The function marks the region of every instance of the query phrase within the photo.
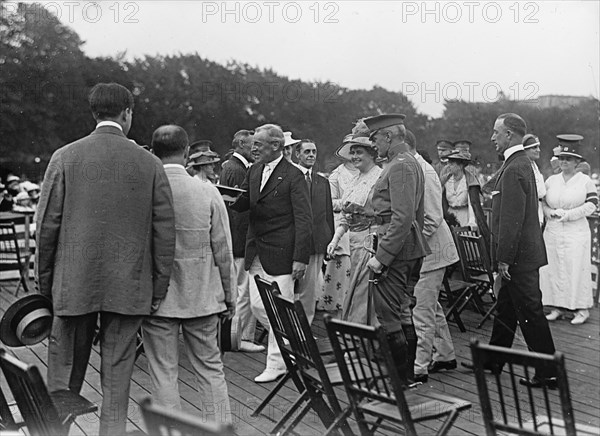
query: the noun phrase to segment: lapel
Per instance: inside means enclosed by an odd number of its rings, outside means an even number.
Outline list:
[[[516,158],[516,156],[520,155],[521,151],[518,151],[514,153],[506,160],[505,160],[501,167],[498,171],[494,186],[494,190],[497,190],[498,185],[501,178],[508,165]]]
[[[274,169],[266,184],[264,188],[260,193],[258,197],[259,200],[266,196],[278,186],[283,180],[287,176],[289,163],[283,157],[278,165]],[[260,190],[260,184],[262,177],[262,172],[264,165],[261,168],[258,179],[258,186]]]
[[[251,170],[249,183],[250,193],[250,198],[255,200],[253,201],[257,201],[259,197],[260,187],[262,175],[263,167],[264,169],[264,164],[257,164],[250,167],[250,172]]]

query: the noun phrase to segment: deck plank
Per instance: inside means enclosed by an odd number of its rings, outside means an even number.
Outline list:
[[[582,424],[600,427],[600,336],[599,331],[600,309],[593,308],[589,321],[580,326],[572,326],[567,319],[551,323],[551,329],[557,349],[565,354],[575,418]],[[267,434],[274,424],[267,416],[250,417],[252,410],[275,384],[255,384],[252,379],[264,369],[265,352],[249,354],[241,353],[226,353],[223,358],[235,428],[239,435]],[[461,398],[472,403],[473,407],[459,416],[450,434],[456,435],[480,435],[485,433],[473,373],[459,366],[456,370],[430,375],[428,385],[441,392]],[[488,343],[493,322],[489,321],[480,330],[476,328],[480,315],[468,309],[461,314],[468,331],[460,332],[453,322],[449,324],[458,361],[470,361],[469,341],[474,337],[484,343]],[[146,359],[143,354],[136,363],[132,378],[127,431],[145,430],[138,407],[140,401],[150,395],[150,381]],[[179,385],[183,410],[198,416],[207,415],[200,408],[194,373],[180,341],[180,353],[181,357]],[[82,394],[91,401],[99,405],[101,401],[99,347],[93,347]],[[46,375],[47,340],[32,347],[9,348],[10,352],[25,362],[37,365],[45,379]],[[288,409],[298,394],[290,381],[264,413],[277,420]],[[92,435],[98,433],[99,413],[77,418],[70,435]],[[325,430],[314,412],[310,412],[297,428],[298,434],[320,436]],[[0,317],[15,298],[12,294],[16,286],[16,281],[0,281]],[[312,329],[316,337],[326,337],[322,314],[318,312]],[[418,434],[431,434],[435,427],[429,424],[417,426]],[[513,344],[514,348],[527,349],[522,336],[519,332]],[[347,399],[342,387],[335,387],[342,406],[347,404]],[[0,376],[0,385],[11,403],[12,399],[4,378]],[[558,399],[556,395],[551,397],[551,403],[558,405]]]

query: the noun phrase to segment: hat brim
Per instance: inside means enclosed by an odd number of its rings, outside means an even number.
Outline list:
[[[0,341],[7,346],[14,347],[18,347],[28,345],[33,345],[42,341],[50,335],[52,316],[52,303],[50,299],[40,294],[35,294],[24,297],[18,300],[9,307],[0,321]],[[47,309],[50,314],[48,322],[42,325],[43,329],[41,334],[36,335],[35,340],[29,341],[25,345],[17,335],[17,325],[27,314],[39,309]]]
[[[189,169],[194,167],[206,165],[220,162],[221,159],[219,158],[214,158],[208,161],[196,163],[197,162],[191,162],[187,164],[186,169]]]
[[[584,158],[580,155],[575,153],[569,152],[560,152],[558,155],[558,157],[563,156],[567,156],[576,157],[580,159],[582,159]]]
[[[450,155],[445,157],[449,160],[454,160],[466,162],[470,162],[473,160],[460,156],[454,155]]]
[[[349,141],[341,145],[336,151],[335,154],[343,159],[351,160],[350,150],[352,146],[357,146],[362,147],[366,149],[369,148],[376,150],[378,150],[374,144],[370,146],[364,143],[358,142]]]
[[[536,142],[532,144],[530,144],[528,145],[523,147],[525,150],[536,147],[540,146],[540,142]]]

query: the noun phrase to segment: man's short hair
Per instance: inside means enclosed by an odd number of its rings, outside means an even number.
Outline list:
[[[117,116],[126,109],[133,109],[134,105],[134,99],[132,94],[128,89],[121,85],[116,83],[97,83],[91,90],[88,97],[88,101],[92,112],[95,119],[101,119],[113,118]]]
[[[253,135],[255,131],[249,130],[239,130],[234,134],[232,142],[232,147],[235,149],[239,148],[241,144],[241,140],[248,137]]]
[[[513,132],[516,133],[522,137],[526,134],[527,130],[527,126],[525,120],[517,114],[511,113],[500,114],[497,119],[502,120],[505,127],[506,127]]]
[[[397,138],[400,140],[404,141],[406,138],[406,127],[402,124],[398,124],[381,129],[382,132],[388,132],[392,133],[392,138]]]
[[[152,138],[152,148],[156,156],[161,159],[185,154],[185,150],[189,143],[188,135],[182,127],[175,125],[165,125],[157,128],[154,132]]]
[[[296,144],[295,145],[295,150],[296,152],[300,152],[302,149],[302,147],[303,145],[308,143],[315,144],[315,148],[316,146],[316,142],[310,139],[302,139],[301,141]]]
[[[255,129],[255,133],[259,133],[261,131],[266,130],[270,137],[270,140],[274,142],[278,142],[280,150],[284,147],[285,140],[282,128],[278,125],[274,124],[266,124],[261,126],[260,126]]]

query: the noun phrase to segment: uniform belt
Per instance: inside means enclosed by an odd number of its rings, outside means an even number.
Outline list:
[[[375,216],[375,222],[377,225],[381,225],[390,223],[391,219],[391,216]]]

